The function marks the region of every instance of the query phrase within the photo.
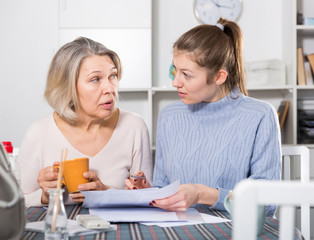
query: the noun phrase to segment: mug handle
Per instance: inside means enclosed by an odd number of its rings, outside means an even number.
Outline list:
[[[64,186],[65,184],[65,182],[63,177],[62,175],[62,180],[61,181]],[[58,166],[53,166],[56,168],[59,170],[60,170],[60,165]],[[60,162],[60,164],[61,164],[61,163]]]

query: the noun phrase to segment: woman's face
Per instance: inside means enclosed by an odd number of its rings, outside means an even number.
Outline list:
[[[88,56],[83,62],[80,69],[77,84],[77,90],[79,105],[78,113],[81,119],[91,120],[104,119],[110,116],[115,107],[115,103],[116,99],[118,86],[117,69],[109,56]]]
[[[174,50],[173,57],[173,64],[175,68],[176,72],[175,77],[172,83],[173,87],[176,87],[179,95],[184,104],[195,104],[201,102],[215,102],[223,98],[225,95],[217,83],[215,79],[211,79],[207,84],[207,73],[206,69],[199,66],[193,61],[192,61],[190,56],[186,53]]]

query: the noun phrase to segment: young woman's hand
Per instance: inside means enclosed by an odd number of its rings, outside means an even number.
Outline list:
[[[37,181],[39,185],[42,190],[41,203],[44,204],[48,204],[49,202],[49,195],[48,190],[53,188],[57,188],[58,174],[59,170],[57,167],[61,163],[57,162],[54,162],[53,166],[46,167],[39,171],[39,175],[38,176]]]
[[[171,196],[163,199],[153,200],[150,205],[171,211],[184,211],[193,205],[198,203],[201,204],[205,204],[211,206],[215,204],[218,199],[219,193],[218,189],[213,188],[209,187],[199,184],[184,184],[179,186],[178,192]]]
[[[103,184],[97,176],[96,172],[92,171],[88,171],[90,172],[85,172],[83,175],[83,176],[90,181],[88,183],[80,184],[79,186],[79,190],[82,191],[94,191],[107,190],[111,187],[109,187]],[[80,192],[76,192],[78,193],[71,193],[70,196],[71,197],[73,202],[84,202],[85,198],[83,194]]]
[[[147,180],[144,173],[141,171],[139,171],[135,174],[131,174],[129,179],[125,179],[124,183],[125,183],[127,191],[128,190],[133,189],[137,189],[150,188],[151,186],[151,185]]]

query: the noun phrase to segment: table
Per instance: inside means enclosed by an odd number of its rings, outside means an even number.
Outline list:
[[[211,224],[208,223],[204,224],[162,228],[157,226],[147,226],[136,223],[117,223],[117,231],[112,231],[105,233],[73,237],[69,238],[72,240],[93,240],[104,239],[109,240],[113,239],[124,240],[141,240],[150,239],[154,240],[163,239],[175,240],[194,239],[196,240],[201,239],[231,239],[232,231],[232,222],[227,222],[223,223]],[[262,232],[258,239],[278,239],[278,235],[279,224],[278,220],[268,217],[265,222]],[[26,209],[26,219],[31,222],[44,220],[46,215],[46,209],[41,207],[30,207]],[[66,208],[67,215],[69,219],[75,219],[76,215],[81,214],[88,214],[88,209],[82,207],[82,205],[68,205]],[[224,211],[218,211],[212,210],[206,206],[202,205],[197,205],[196,208],[199,212],[225,218],[229,218],[229,214]],[[30,240],[44,239],[44,234],[40,233],[24,231],[21,239]],[[294,233],[294,239],[302,239],[300,232],[296,229]]]

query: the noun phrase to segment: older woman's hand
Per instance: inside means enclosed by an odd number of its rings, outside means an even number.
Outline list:
[[[111,188],[103,184],[97,176],[96,172],[92,171],[88,171],[90,172],[85,172],[83,175],[85,178],[89,180],[89,182],[84,184],[79,185],[79,190],[82,191],[94,191],[107,190]],[[74,193],[70,194],[70,198],[71,197],[73,202],[84,202],[85,198],[83,194],[79,192],[78,193]]]
[[[53,188],[57,188],[57,184],[58,176],[59,169],[57,167],[61,163],[57,162],[54,162],[53,166],[51,166],[41,169],[38,176],[37,181],[39,185],[42,190],[41,203],[44,204],[48,204],[49,202],[49,195],[48,190]]]
[[[133,189],[137,189],[150,188],[151,186],[151,185],[147,180],[144,173],[141,171],[139,171],[135,174],[131,174],[130,178],[129,179],[125,179],[124,183],[125,183],[127,191],[128,190]]]

